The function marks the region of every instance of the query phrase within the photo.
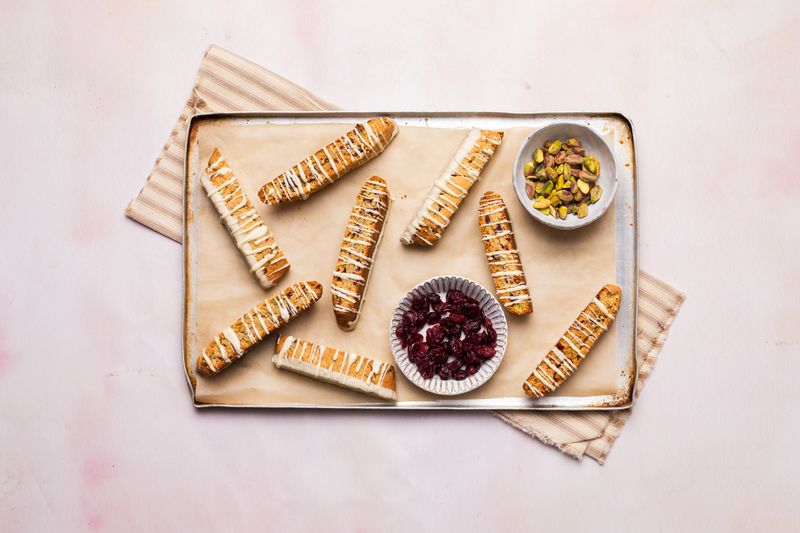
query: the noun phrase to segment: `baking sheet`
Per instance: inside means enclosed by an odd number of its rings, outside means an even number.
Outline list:
[[[535,115],[471,116],[391,114],[401,126],[399,134],[382,155],[302,203],[270,208],[257,201],[257,187],[372,114],[334,113],[294,114],[215,115],[193,118],[187,149],[186,229],[186,285],[185,362],[197,405],[327,407],[476,408],[480,409],[625,407],[630,404],[635,371],[633,344],[635,297],[635,216],[632,137],[627,122],[619,116],[567,118],[593,127],[609,142],[618,159],[620,187],[613,211],[585,229],[566,232],[550,229],[532,220],[517,202],[511,180],[511,169],[519,145],[530,132],[557,119]],[[293,266],[274,292],[298,280],[317,279],[327,290],[311,311],[284,329],[284,333],[392,362],[388,339],[388,322],[395,305],[411,287],[428,278],[444,274],[467,276],[494,292],[476,222],[478,198],[486,190],[496,190],[506,199],[534,301],[535,313],[527,317],[509,316],[509,347],[502,365],[486,385],[461,397],[442,399],[414,387],[398,371],[398,403],[388,403],[277,369],[270,363],[275,341],[268,339],[218,377],[207,379],[193,375],[194,359],[212,336],[240,316],[249,306],[271,293],[259,288],[199,185],[199,177],[214,146],[220,149]],[[387,179],[393,200],[360,321],[354,332],[340,331],[333,318],[329,287],[345,223],[360,184],[375,173]],[[431,249],[405,247],[398,240],[428,189],[472,126],[504,129],[504,140],[437,246]],[[535,401],[524,396],[520,385],[601,285],[614,280],[623,288],[623,306],[613,329],[603,336],[576,374],[555,394]]]

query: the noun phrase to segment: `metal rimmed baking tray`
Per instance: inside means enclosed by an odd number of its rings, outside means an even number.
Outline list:
[[[618,113],[559,113],[555,114],[472,112],[261,112],[257,113],[219,113],[195,116],[191,119],[187,138],[184,201],[184,313],[183,357],[186,376],[197,407],[219,407],[382,409],[565,410],[622,409],[632,406],[636,377],[635,346],[638,272],[637,255],[638,232],[637,227],[636,173],[633,129],[629,120]],[[268,126],[353,124],[375,116],[391,116],[403,128],[423,128],[461,130],[474,127],[505,130],[515,128],[536,129],[557,122],[571,122],[588,126],[607,139],[615,155],[619,185],[614,204],[605,217],[612,216],[615,246],[612,269],[623,292],[622,304],[614,326],[614,385],[601,393],[586,395],[550,395],[537,400],[516,396],[505,396],[486,398],[463,398],[455,397],[406,400],[399,394],[397,403],[378,403],[368,399],[354,403],[332,401],[260,401],[198,398],[198,377],[194,374],[194,359],[207,341],[198,334],[198,294],[204,289],[200,283],[198,254],[201,232],[198,220],[203,202],[207,202],[198,177],[204,169],[199,153],[204,136],[209,129],[237,129]],[[261,214],[266,211],[256,198],[251,198]],[[516,202],[515,198],[508,197],[507,203]],[[448,274],[444,265],[441,274]],[[269,151],[268,142],[263,150]],[[326,285],[330,281],[319,279]]]

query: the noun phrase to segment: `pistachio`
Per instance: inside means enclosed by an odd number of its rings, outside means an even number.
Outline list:
[[[580,165],[583,163],[584,157],[583,157],[579,155],[570,155],[565,158],[565,162],[570,165]]]
[[[550,207],[550,203],[548,199],[542,196],[539,196],[533,204],[533,207],[537,209],[543,209],[548,208]]]
[[[561,141],[556,139],[547,147],[547,150],[550,155],[554,155],[561,149],[562,143]]]
[[[534,174],[535,174],[535,165],[533,161],[530,161],[525,164],[524,169],[524,176],[530,176]]]
[[[533,207],[545,215],[565,219],[571,214],[576,214],[581,218],[588,216],[589,205],[596,202],[601,198],[603,191],[597,183],[600,176],[600,162],[592,155],[586,155],[586,151],[578,139],[570,138],[564,141],[558,139],[546,141],[541,147],[535,149],[529,162],[525,164],[524,171],[526,178],[526,194],[532,202]]]

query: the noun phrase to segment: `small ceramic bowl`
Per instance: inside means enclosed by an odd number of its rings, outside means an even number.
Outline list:
[[[507,346],[507,322],[502,308],[496,299],[480,285],[468,279],[455,276],[443,276],[430,279],[417,285],[400,302],[394,312],[390,324],[390,346],[397,365],[408,380],[424,390],[440,395],[456,395],[466,393],[479,387],[489,380],[501,363]],[[479,370],[474,374],[461,381],[443,380],[437,375],[429,379],[423,378],[415,364],[408,359],[407,349],[403,348],[395,332],[397,327],[402,321],[403,313],[411,309],[411,301],[415,296],[436,292],[444,299],[446,292],[451,289],[458,289],[468,296],[476,299],[486,316],[490,319],[497,334],[495,356],[483,362]],[[429,326],[425,325],[420,332],[424,335]]]
[[[601,217],[612,204],[617,188],[616,162],[612,151],[604,140],[592,129],[583,125],[571,123],[555,123],[535,131],[522,143],[514,163],[512,175],[513,183],[518,199],[528,213],[538,221],[550,227],[567,230],[579,228],[590,224]],[[571,213],[564,220],[545,215],[532,207],[533,201],[527,197],[524,170],[525,164],[530,161],[536,148],[541,148],[546,140],[563,139],[577,138],[586,150],[586,154],[594,156],[600,163],[601,169],[598,183],[603,190],[602,196],[597,203],[589,205],[588,215],[582,219]]]

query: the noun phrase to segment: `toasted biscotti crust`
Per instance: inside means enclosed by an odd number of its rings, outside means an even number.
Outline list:
[[[387,213],[390,203],[390,196],[385,180],[378,176],[374,176],[365,181],[357,195],[354,207],[348,219],[336,266],[333,275],[331,291],[334,313],[339,327],[345,330],[353,330],[358,320],[368,284],[373,263],[382,234]]]
[[[533,306],[522,265],[517,248],[509,214],[505,203],[500,195],[488,190],[480,199],[478,221],[487,260],[498,298],[504,307],[511,313],[517,315],[525,315],[533,312]]]
[[[609,284],[603,287],[584,309],[558,341],[555,346],[535,369],[523,384],[523,389],[526,395],[537,398],[554,391],[575,372],[599,337],[606,331],[615,318],[620,306],[621,298],[621,290],[617,285]]]
[[[322,285],[315,281],[297,282],[279,293],[266,299],[249,310],[238,320],[218,334],[214,338],[197,358],[198,374],[208,377],[215,375],[239,359],[249,350],[263,339],[307,310],[319,299],[322,293]]]
[[[259,191],[259,199],[266,204],[273,205],[301,200],[339,179],[349,172],[361,166],[381,153],[396,136],[398,128],[394,121],[386,117],[378,117],[357,125],[353,129],[300,162],[282,174],[263,185]]]
[[[503,132],[486,130],[472,129],[441,176],[435,180],[415,216],[409,224],[401,238],[401,242],[406,245],[414,245],[433,246],[438,242],[454,214],[483,170],[503,138]]]
[[[289,336],[280,335],[277,339],[273,361],[276,367],[283,368],[326,382],[338,385],[348,389],[372,395],[388,400],[396,400],[395,379],[394,366],[388,363],[380,362],[365,356],[346,352]]]
[[[227,162],[216,147],[208,162],[205,175],[201,175],[201,182],[240,252],[250,267],[250,271],[255,275],[262,288],[269,289],[289,270],[289,263],[261,217],[260,217],[242,189],[238,180],[230,169]]]

